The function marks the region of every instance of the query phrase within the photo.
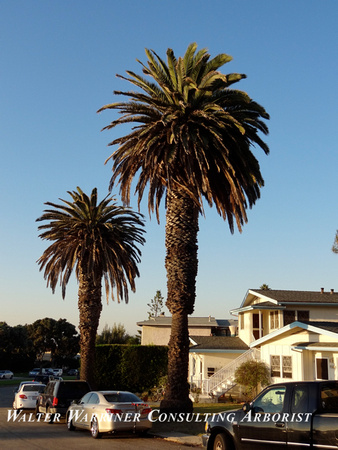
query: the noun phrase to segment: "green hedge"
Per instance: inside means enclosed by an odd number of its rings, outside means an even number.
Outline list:
[[[96,346],[96,366],[95,370],[97,389],[126,390],[140,393],[148,390],[157,385],[159,378],[167,374],[168,354],[168,348],[165,346],[152,346],[130,345],[110,344],[112,345],[100,345]]]

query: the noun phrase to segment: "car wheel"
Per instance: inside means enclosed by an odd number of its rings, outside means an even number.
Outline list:
[[[75,430],[75,426],[73,425],[73,421],[71,417],[70,418],[70,414],[68,414],[67,419],[67,427],[69,431],[73,431]]]
[[[101,437],[101,433],[99,431],[99,426],[97,418],[94,416],[91,423],[91,429],[90,427],[91,434],[94,439],[100,438]]]
[[[225,435],[221,433],[215,436],[213,447],[213,450],[226,450],[230,449],[228,442]]]

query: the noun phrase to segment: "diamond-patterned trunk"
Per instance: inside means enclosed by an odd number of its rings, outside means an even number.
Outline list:
[[[189,397],[188,375],[189,347],[188,315],[193,313],[195,297],[195,288],[198,262],[197,255],[197,241],[199,209],[190,197],[180,189],[170,191],[167,195],[166,236],[166,259],[165,263],[167,274],[167,306],[172,315],[171,337],[169,342],[168,365],[168,385],[161,406],[161,411],[183,411],[188,412],[192,411],[192,403]]]
[[[102,307],[101,296],[101,277],[95,277],[94,273],[89,273],[80,267],[79,281],[78,304],[80,320],[79,328],[80,332],[81,371],[80,375],[81,379],[87,380],[94,390],[94,385],[93,372],[92,368],[95,367],[95,348],[96,336]]]

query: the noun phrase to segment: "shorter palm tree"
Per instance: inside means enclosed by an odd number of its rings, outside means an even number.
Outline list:
[[[107,196],[98,204],[97,199],[97,188],[93,189],[89,198],[78,186],[77,191],[68,192],[73,201],[61,200],[64,204],[45,203],[55,209],[45,210],[43,215],[36,221],[48,221],[44,225],[40,225],[38,229],[43,232],[38,236],[42,239],[53,242],[38,260],[40,271],[44,270],[44,277],[54,293],[59,280],[62,290],[62,297],[65,297],[67,283],[74,268],[76,277],[79,283],[78,298],[81,360],[81,377],[93,385],[94,381],[95,341],[102,307],[101,294],[102,277],[104,279],[107,302],[110,294],[114,301],[114,292],[116,288],[118,302],[124,299],[128,304],[128,282],[132,291],[135,292],[135,279],[139,274],[137,265],[140,261],[141,252],[136,244],[144,244],[144,225],[143,216],[139,213],[134,212],[129,208],[117,206],[114,197]]]

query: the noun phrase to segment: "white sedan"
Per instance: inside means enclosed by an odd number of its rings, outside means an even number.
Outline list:
[[[8,370],[0,370],[0,379],[12,379],[14,374],[13,373],[12,371]]]
[[[119,431],[127,431],[140,432],[144,433],[151,428],[152,424],[148,417],[151,412],[151,408],[134,394],[126,391],[91,391],[86,394],[77,402],[73,402],[68,409],[66,416],[68,430],[71,431],[76,427],[90,430],[92,438],[100,438],[102,433],[113,433]]]
[[[39,394],[43,392],[45,388],[45,384],[30,382],[25,382],[20,385],[18,389],[15,393],[13,404],[13,409],[34,409],[36,406],[36,402]]]

